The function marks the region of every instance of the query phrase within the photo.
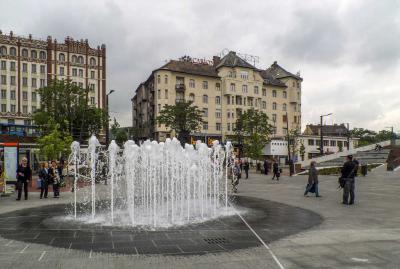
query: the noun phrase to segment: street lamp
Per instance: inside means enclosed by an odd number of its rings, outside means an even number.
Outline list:
[[[332,115],[332,113],[328,113],[330,114],[320,115],[320,154],[322,157],[324,153],[323,148],[323,117],[327,116]]]
[[[113,93],[114,92],[115,92],[114,90],[110,90],[108,94],[106,94],[106,111],[107,115],[106,130],[106,146],[108,149],[109,143],[109,95]]]

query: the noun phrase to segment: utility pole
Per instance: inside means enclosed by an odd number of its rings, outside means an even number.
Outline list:
[[[111,91],[107,94],[106,95],[106,114],[107,112],[106,117],[106,147],[108,150],[109,142],[109,117],[110,119],[109,114],[109,95],[113,93],[115,91],[113,90],[109,90]]]
[[[333,114],[331,113],[323,115],[320,116],[320,155],[322,156],[324,155],[323,146],[323,117],[328,116]]]
[[[349,152],[350,148],[350,137],[351,133],[350,135],[349,123],[347,123],[347,149]]]

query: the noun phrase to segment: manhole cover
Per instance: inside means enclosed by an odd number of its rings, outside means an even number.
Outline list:
[[[228,242],[230,241],[225,238],[206,238],[203,240],[209,244],[225,244],[230,243]]]

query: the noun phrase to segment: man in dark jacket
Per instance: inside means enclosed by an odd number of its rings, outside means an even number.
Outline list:
[[[22,188],[24,189],[24,193],[25,199],[26,201],[28,198],[28,184],[31,179],[31,177],[32,173],[28,163],[27,158],[23,157],[21,163],[18,167],[16,172],[17,174],[17,187],[18,195],[16,200],[21,200]]]
[[[347,205],[350,204],[350,205],[354,204],[355,196],[354,189],[355,191],[355,176],[357,172],[357,165],[353,160],[353,156],[348,154],[347,159],[347,160],[344,164],[341,170],[341,177],[345,180],[345,184],[343,190],[343,201],[342,203]],[[350,196],[350,202],[349,199],[349,194]]]
[[[264,171],[265,175],[268,175],[269,169],[269,164],[266,158],[263,165],[264,167]]]
[[[243,168],[245,172],[246,176],[246,179],[248,179],[249,170],[250,166],[249,162],[246,160],[244,163]]]

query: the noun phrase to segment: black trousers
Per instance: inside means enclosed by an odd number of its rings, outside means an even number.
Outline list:
[[[21,199],[22,189],[22,188],[24,189],[24,193],[25,199],[28,199],[28,182],[26,181],[17,181],[17,185],[18,199],[19,200]]]
[[[43,193],[44,194],[44,198],[47,198],[48,196],[48,182],[42,182],[41,190],[40,194],[40,198],[42,198],[43,197]]]
[[[353,178],[347,178],[346,181],[345,185],[343,189],[343,203],[345,204],[349,204],[347,203],[353,204],[355,199],[355,192],[354,194],[355,188],[355,179]],[[349,201],[349,197],[350,195],[350,199]]]
[[[277,180],[279,180],[280,174],[279,172],[275,172],[274,170],[272,179],[275,179],[275,176]]]
[[[248,174],[249,170],[244,170],[246,175],[246,179],[248,179]]]
[[[53,189],[54,197],[58,197],[59,195],[59,187],[60,189],[59,184],[53,183]]]

